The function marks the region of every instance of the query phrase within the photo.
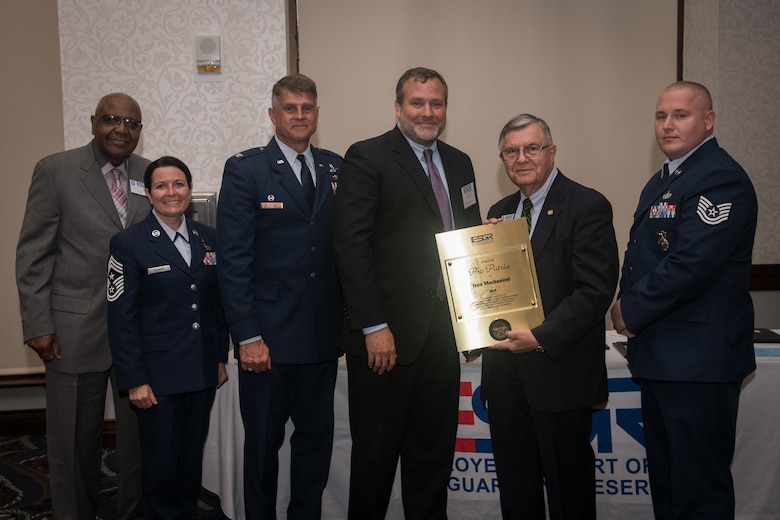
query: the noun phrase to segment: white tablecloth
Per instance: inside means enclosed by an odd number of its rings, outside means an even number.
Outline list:
[[[598,519],[652,519],[638,388],[631,380],[624,358],[611,346],[606,353],[610,384],[610,396],[608,406],[594,415],[593,443],[596,461]],[[757,344],[758,370],[745,381],[741,397],[733,471],[735,482],[738,520],[780,518],[780,452],[780,415],[777,403],[780,399],[780,345]],[[452,520],[499,518],[498,489],[485,412],[475,394],[479,388],[481,364],[462,364],[461,394],[458,441],[450,484],[448,514]],[[223,510],[231,519],[243,519],[243,481],[242,474],[243,430],[239,411],[237,365],[229,365],[229,382],[218,391],[211,417],[211,427],[205,450],[203,485],[220,496]],[[346,365],[340,362],[335,399],[336,424],[330,479],[323,498],[323,519],[344,520],[347,508],[350,449],[351,444],[348,423]],[[289,495],[289,446],[285,443],[280,456],[279,517],[283,519]],[[399,483],[397,478],[387,519],[403,519]],[[624,338],[611,331],[606,334],[609,345]]]

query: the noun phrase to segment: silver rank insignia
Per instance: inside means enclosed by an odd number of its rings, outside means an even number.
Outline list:
[[[670,248],[670,244],[667,238],[667,232],[663,230],[657,232],[658,240],[658,244],[662,251],[666,252]]]
[[[110,303],[115,301],[124,293],[124,288],[123,265],[118,261],[112,255],[109,260],[108,264],[107,285],[107,299]]]
[[[697,207],[697,215],[699,216],[703,223],[710,225],[716,225],[728,220],[732,204],[731,202],[727,202],[719,204],[714,204],[704,196],[700,196]]]

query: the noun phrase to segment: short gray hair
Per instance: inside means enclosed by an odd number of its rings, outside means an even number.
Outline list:
[[[505,135],[510,132],[523,129],[532,124],[538,124],[545,137],[545,141],[544,145],[552,145],[553,141],[549,125],[542,119],[530,114],[524,113],[515,116],[505,124],[500,133],[498,144],[500,151],[503,146],[503,143]]]
[[[272,92],[272,103],[276,105],[285,90],[297,95],[310,94],[316,102],[317,98],[317,91],[315,82],[308,77],[302,74],[295,74],[286,76],[279,80],[273,85]]]

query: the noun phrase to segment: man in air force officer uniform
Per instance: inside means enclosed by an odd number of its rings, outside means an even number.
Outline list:
[[[266,147],[250,149],[227,160],[220,195],[217,223],[222,251],[218,272],[227,320],[240,364],[239,381],[240,406],[246,434],[244,463],[246,518],[275,518],[279,449],[283,442],[287,420],[291,417],[296,427],[291,439],[291,496],[287,511],[289,519],[320,519],[321,495],[327,483],[333,439],[333,400],[339,352],[338,342],[343,316],[341,293],[331,249],[331,216],[342,157],[328,151],[310,146],[309,141],[317,126],[317,98],[315,82],[301,74],[283,78],[274,85],[269,113],[276,134]]]

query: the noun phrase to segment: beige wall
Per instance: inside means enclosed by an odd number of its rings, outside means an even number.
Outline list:
[[[496,149],[499,130],[510,117],[527,111],[548,121],[558,148],[556,163],[567,176],[601,191],[613,203],[619,245],[622,252],[640,190],[651,174],[659,169],[664,157],[657,151],[653,131],[653,114],[659,90],[676,79],[677,0],[638,1],[596,0],[585,2],[537,0],[486,0],[479,2],[464,0],[396,0],[389,2],[358,0],[298,0],[300,69],[318,82],[320,117],[317,143],[343,154],[352,142],[382,133],[394,124],[393,100],[396,80],[407,68],[420,65],[436,69],[446,78],[450,91],[447,127],[443,139],[470,154],[475,167],[480,204],[483,216],[494,202],[517,189],[507,181]]]
[[[0,375],[8,374],[8,367],[29,367],[33,370],[42,370],[42,366],[33,352],[23,346],[17,293],[14,274],[15,252],[33,166],[43,155],[62,150],[64,141],[57,18],[57,0],[27,0],[23,2],[4,2],[0,26],[0,48],[4,49],[3,58],[3,79],[0,89],[0,113],[4,119],[0,127],[0,155],[2,162],[0,173],[0,242],[5,246],[0,249],[0,364]]]

